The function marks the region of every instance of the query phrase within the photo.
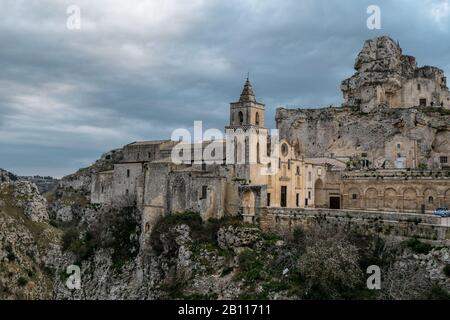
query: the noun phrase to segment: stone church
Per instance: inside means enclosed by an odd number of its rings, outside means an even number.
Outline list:
[[[166,214],[189,211],[199,212],[203,219],[220,218],[224,216],[242,214],[248,222],[255,221],[262,207],[314,207],[316,198],[314,185],[326,175],[327,161],[310,161],[296,155],[292,147],[286,140],[282,140],[277,145],[278,149],[276,162],[262,163],[259,158],[262,152],[270,153],[272,147],[268,138],[268,130],[265,126],[265,105],[257,101],[250,82],[248,78],[238,101],[230,104],[230,123],[225,129],[234,136],[235,141],[241,135],[250,132],[265,136],[266,145],[260,146],[260,142],[252,143],[248,136],[233,144],[232,156],[235,160],[226,159],[226,153],[220,163],[196,162],[193,157],[197,149],[204,151],[210,145],[215,143],[225,150],[225,140],[186,144],[192,150],[191,159],[180,164],[175,164],[172,157],[175,148],[186,149],[182,142],[167,140],[134,142],[124,147],[122,161],[114,165],[114,170],[97,173],[93,178],[91,198],[91,203],[107,203],[135,201],[142,210],[145,229],[149,229],[156,219]],[[261,170],[268,170],[268,174],[261,174]],[[270,168],[277,166],[276,171]],[[338,188],[335,193],[339,196]]]
[[[308,156],[306,149],[299,148],[289,141],[289,134],[282,134],[277,143],[272,143],[273,136],[265,126],[265,105],[257,101],[250,80],[247,79],[238,101],[230,104],[229,124],[225,128],[227,138],[193,143],[169,140],[132,142],[123,148],[123,159],[114,165],[114,170],[96,173],[92,178],[91,203],[135,202],[143,213],[143,229],[148,232],[157,220],[164,215],[189,211],[199,212],[204,220],[211,218],[220,218],[226,215],[242,215],[247,222],[257,222],[262,210],[273,208],[309,209],[318,208],[420,213],[430,213],[439,206],[450,206],[450,177],[448,167],[437,170],[417,170],[418,157],[415,146],[396,139],[391,152],[388,144],[382,152],[405,153],[406,159],[402,166],[390,169],[382,167],[364,165],[356,170],[347,165],[358,150],[346,149],[348,153],[341,156]],[[374,112],[375,108],[405,108],[411,104],[448,110],[449,95],[443,71],[434,67],[418,68],[412,57],[402,55],[400,49],[390,38],[382,37],[367,41],[355,64],[357,71],[353,77],[343,82],[344,107],[349,104],[364,113]],[[301,131],[305,135],[297,137],[302,143],[312,136],[306,131]],[[209,159],[197,160],[195,154],[211,154]],[[174,154],[184,158],[181,162],[174,161]],[[283,127],[283,123],[277,120],[277,128]],[[318,135],[313,138],[319,141],[322,137]],[[441,161],[447,155],[440,153]],[[408,146],[405,150],[400,150],[401,146]],[[370,163],[362,158],[361,163]],[[295,124],[288,132],[296,129]]]

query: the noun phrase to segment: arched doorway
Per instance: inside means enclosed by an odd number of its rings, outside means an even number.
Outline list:
[[[423,196],[423,205],[425,206],[425,210],[431,211],[436,209],[439,205],[438,201],[437,192],[433,189],[426,189]]]
[[[354,188],[349,189],[348,194],[348,207],[351,208],[360,208],[360,199],[361,195],[358,189],[353,187]]]
[[[173,183],[172,190],[171,209],[172,213],[176,213],[183,212],[186,210],[186,190],[185,181],[181,177],[177,177],[174,181]]]
[[[378,209],[378,191],[374,188],[368,188],[365,195],[365,205],[366,209],[370,209],[374,210]]]
[[[389,188],[385,190],[384,195],[384,208],[387,210],[397,211],[398,205],[397,193],[396,190],[392,188]]]
[[[255,197],[252,191],[248,190],[249,191],[245,191],[242,198],[242,213],[245,215],[254,215],[255,213]]]
[[[444,206],[448,208],[450,208],[450,189],[448,189],[445,194],[444,199]]]
[[[411,188],[409,188],[405,190],[403,194],[403,210],[413,211],[417,211],[418,208],[417,203],[417,194],[415,190]]]
[[[314,186],[314,201],[315,207],[326,207],[326,197],[324,188],[324,184],[322,180],[321,179],[317,179]]]

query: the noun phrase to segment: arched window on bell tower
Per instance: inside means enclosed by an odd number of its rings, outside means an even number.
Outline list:
[[[257,162],[258,164],[261,163],[260,158],[260,145],[258,142],[256,147],[257,157]]]
[[[244,121],[244,117],[242,111],[239,111],[238,116],[239,125],[242,125]]]
[[[256,112],[255,119],[255,125],[258,126],[260,125],[260,119],[259,112]]]

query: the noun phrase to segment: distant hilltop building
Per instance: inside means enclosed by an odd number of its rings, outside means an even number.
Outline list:
[[[245,139],[233,144],[233,156],[244,161],[224,162],[220,164],[195,161],[193,151],[187,161],[176,164],[171,157],[172,151],[184,142],[167,140],[134,142],[124,147],[112,170],[94,173],[92,177],[91,203],[112,203],[116,201],[134,201],[142,211],[143,230],[147,235],[159,217],[176,212],[196,211],[205,219],[241,214],[248,221],[258,222],[262,212],[271,213],[276,221],[280,214],[295,214],[296,210],[319,208],[419,213],[430,212],[440,206],[450,206],[450,173],[448,163],[450,152],[450,129],[449,96],[443,71],[433,67],[417,68],[414,58],[402,55],[400,47],[387,36],[366,41],[356,63],[357,74],[342,83],[345,102],[342,108],[302,109],[278,109],[276,117],[280,138],[277,162],[268,164],[259,160],[270,149],[270,138],[262,142]],[[248,78],[238,101],[230,104],[230,115],[227,130],[237,133],[254,132],[268,135],[265,125],[265,105],[257,101],[251,84]],[[206,150],[215,142],[225,149],[224,141],[207,141],[191,145],[193,150]],[[273,174],[263,175],[261,169],[268,169]],[[256,154],[256,161],[251,161],[251,154]]]
[[[450,93],[447,86],[447,80],[442,69],[430,66],[418,67],[414,56],[402,55],[402,48],[389,37],[385,36],[367,40],[364,45],[356,60],[355,66],[356,73],[350,78],[343,81],[341,87],[344,98],[344,105],[360,107],[363,112],[369,112],[381,104],[396,108],[408,108],[416,106],[429,107],[440,106],[450,110]]]

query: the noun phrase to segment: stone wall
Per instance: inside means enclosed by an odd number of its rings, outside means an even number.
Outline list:
[[[346,172],[342,174],[342,184],[341,189],[343,201],[343,208],[348,209],[378,210],[421,213],[424,210],[430,213],[437,208],[446,206],[450,208],[450,180],[449,171],[416,171],[382,170],[372,172],[368,171]]]
[[[308,229],[320,225],[327,224],[331,224],[345,228],[349,231],[354,230],[369,235],[380,235],[402,237],[416,237],[450,244],[450,218],[441,218],[429,215],[405,214],[400,214],[384,212],[367,212],[355,210],[304,209],[297,208],[293,209],[272,208],[263,210],[260,219],[261,228],[265,231],[288,235],[292,233],[297,226]]]

